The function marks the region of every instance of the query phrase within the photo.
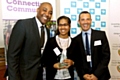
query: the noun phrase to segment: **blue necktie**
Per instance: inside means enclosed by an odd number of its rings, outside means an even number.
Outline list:
[[[89,42],[88,37],[88,33],[85,33],[86,37],[85,36],[86,48],[86,54],[89,55],[90,55],[89,50]]]
[[[90,50],[89,46],[88,33],[85,33],[86,36],[85,37],[86,48],[86,52],[87,56],[90,55],[90,51],[89,48]],[[91,61],[86,63],[88,64],[89,67],[91,72]]]
[[[41,26],[41,38],[40,36],[41,44],[41,49],[43,47],[45,38],[44,26]]]

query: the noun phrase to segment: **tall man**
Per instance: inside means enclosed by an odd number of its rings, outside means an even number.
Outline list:
[[[78,73],[78,75],[80,78],[80,80],[108,80],[110,78],[110,74],[108,69],[108,65],[110,60],[110,50],[108,41],[106,35],[104,31],[100,31],[94,30],[91,28],[91,23],[92,21],[90,13],[86,11],[84,11],[79,14],[79,19],[78,21],[81,27],[82,31],[81,33],[74,38],[74,43],[75,47],[74,47],[75,63],[76,69]],[[87,37],[86,39],[86,35],[87,33]],[[88,43],[87,41],[88,39]]]
[[[37,15],[33,18],[26,19],[22,20],[18,20],[13,29],[11,35],[9,43],[7,55],[8,71],[8,80],[42,80],[42,74],[43,70],[41,62],[41,54],[43,49],[44,49],[46,42],[49,37],[49,32],[45,25],[49,20],[50,22],[51,16],[52,18],[53,9],[51,4],[47,2],[42,2],[37,10]],[[45,40],[43,47],[41,47],[41,26],[44,26],[45,35]]]

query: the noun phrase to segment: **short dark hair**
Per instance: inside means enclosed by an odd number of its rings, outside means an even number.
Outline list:
[[[64,16],[60,16],[57,20],[57,26],[58,26],[61,19],[63,19],[67,20],[67,21],[70,27],[71,23],[71,19],[69,17],[62,15]],[[57,30],[56,35],[59,35],[60,33],[57,27]],[[68,33],[69,37],[70,35],[70,30]]]
[[[87,11],[82,11],[79,15],[78,20],[80,20],[81,13],[82,14],[89,14],[91,18],[91,14]]]

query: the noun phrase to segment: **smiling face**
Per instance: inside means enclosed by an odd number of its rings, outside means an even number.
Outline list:
[[[37,10],[37,17],[39,21],[43,24],[46,24],[49,20],[50,22],[51,16],[52,18],[53,9],[51,4],[46,2],[44,3],[42,3]]]
[[[91,17],[92,16],[88,13],[82,13],[79,17],[79,21],[78,22],[80,25],[83,31],[86,31],[90,29],[92,20]]]
[[[59,33],[59,37],[66,38],[69,36],[68,34],[70,30],[70,23],[69,25],[68,20],[63,18],[64,19],[60,19],[59,21],[58,28]]]

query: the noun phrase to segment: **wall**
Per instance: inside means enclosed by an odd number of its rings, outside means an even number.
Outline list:
[[[0,13],[0,48],[4,47],[4,43],[3,32],[3,27],[4,27],[2,23],[2,13]],[[0,12],[2,12],[1,8],[2,10],[1,1],[1,0],[0,1]]]
[[[110,66],[111,77],[112,76],[111,80],[120,80],[120,9],[119,11],[120,5],[120,0],[111,0],[110,3],[110,8],[109,6],[110,10],[109,16],[110,18],[109,21],[110,19],[109,30],[109,37],[111,52],[111,59],[109,67]]]

